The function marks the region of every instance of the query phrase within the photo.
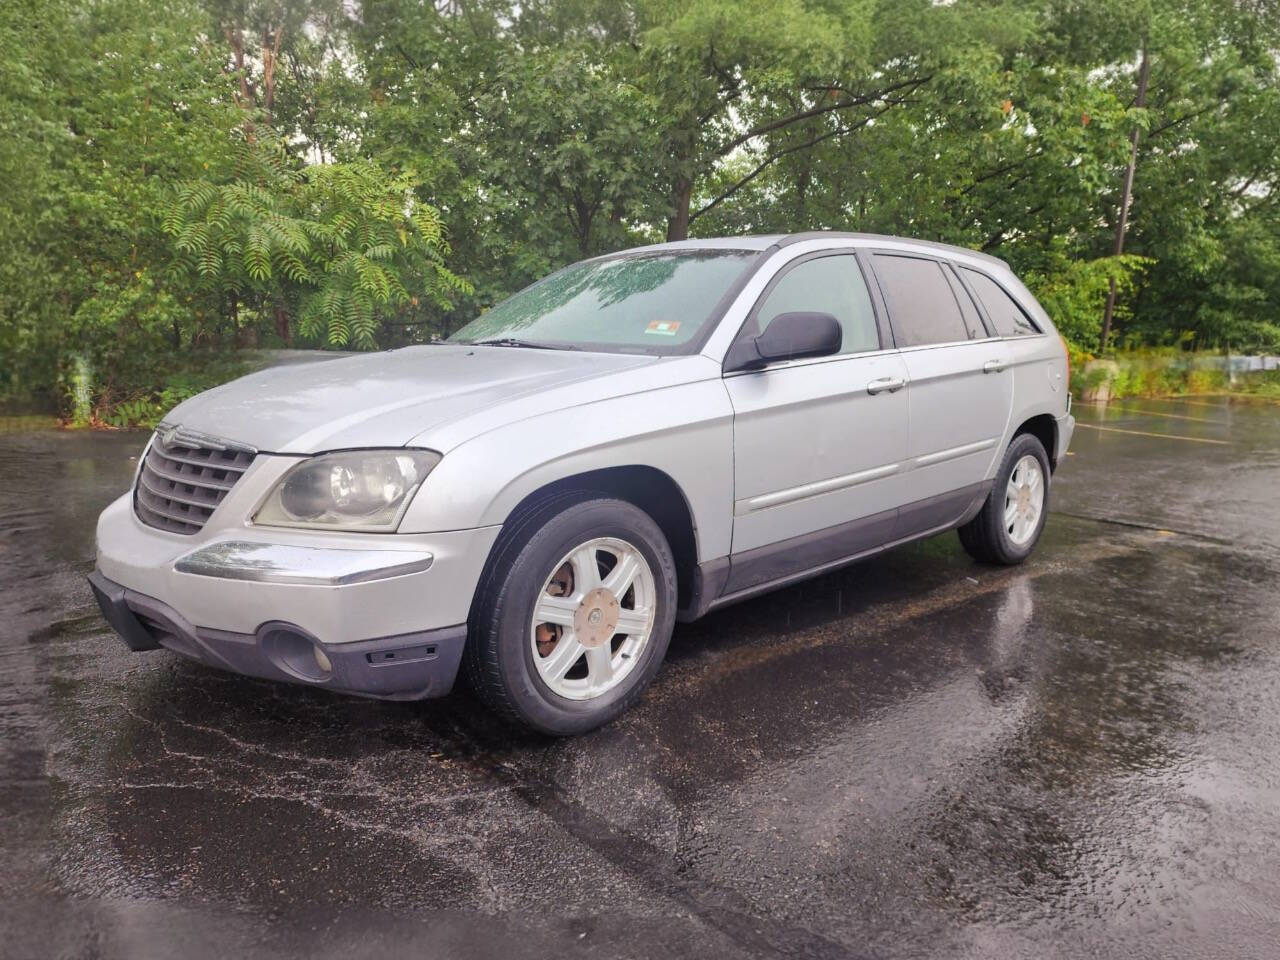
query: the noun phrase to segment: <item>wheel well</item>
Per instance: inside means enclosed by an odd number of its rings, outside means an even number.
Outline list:
[[[648,513],[660,527],[672,550],[677,575],[678,607],[682,609],[688,604],[698,562],[695,527],[688,503],[678,484],[663,471],[645,465],[628,465],[585,472],[559,479],[540,488],[522,499],[508,517],[507,523],[552,496],[577,490],[584,494],[603,495],[628,501]]]
[[[1041,442],[1049,458],[1051,469],[1055,471],[1057,466],[1056,451],[1057,425],[1053,417],[1047,414],[1042,414],[1033,417],[1021,424],[1015,432],[1014,436],[1026,433],[1033,435]]]

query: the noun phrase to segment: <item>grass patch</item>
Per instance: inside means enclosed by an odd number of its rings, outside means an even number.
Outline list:
[[[1094,356],[1071,350],[1071,390],[1076,397],[1089,396],[1105,384],[1112,399],[1198,395],[1222,395],[1280,399],[1280,370],[1239,372],[1233,376],[1220,366],[1222,354],[1199,353],[1170,348],[1146,348],[1123,351],[1088,368]]]

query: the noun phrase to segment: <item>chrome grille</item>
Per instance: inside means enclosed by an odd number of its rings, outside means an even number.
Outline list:
[[[200,530],[254,459],[254,452],[176,429],[162,427],[155,436],[144,459],[134,492],[135,513],[143,523],[159,529],[182,534],[192,534]]]

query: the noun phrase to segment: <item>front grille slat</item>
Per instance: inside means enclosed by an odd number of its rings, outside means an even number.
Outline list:
[[[255,454],[241,449],[218,449],[213,446],[203,446],[183,435],[167,445],[158,432],[144,458],[134,493],[135,513],[143,523],[158,529],[189,535],[199,531],[254,460]]]
[[[202,524],[212,513],[213,508],[197,505],[187,505],[156,495],[145,489],[138,490],[139,499],[152,511],[183,523],[197,522]]]
[[[239,474],[235,473],[232,479],[216,479],[206,476],[201,476],[201,472],[192,472],[182,473],[165,465],[166,458],[157,455],[150,463],[151,471],[166,480],[182,484],[189,484],[194,477],[199,477],[201,486],[218,489],[226,491],[231,489],[235,482],[239,478]]]
[[[219,493],[225,493],[225,490],[195,486],[185,481],[178,483],[167,483],[164,489],[152,485],[145,475],[140,475],[139,484],[155,497],[192,506],[216,508]],[[202,498],[201,493],[206,494]]]
[[[164,450],[162,455],[169,460],[203,469],[212,466],[222,469],[241,469],[254,459],[250,454],[236,452],[218,451],[206,451],[216,457],[230,457],[231,459],[212,460],[207,457],[199,458],[192,455],[190,448],[172,447]],[[243,463],[241,467],[234,466],[239,463]],[[180,450],[184,452],[180,454],[174,450]]]
[[[143,522],[158,529],[185,534],[194,533],[201,529],[207,517],[200,515],[192,516],[188,514],[183,514],[174,508],[166,507],[154,502],[148,503],[144,497],[139,497],[135,502],[136,513]]]

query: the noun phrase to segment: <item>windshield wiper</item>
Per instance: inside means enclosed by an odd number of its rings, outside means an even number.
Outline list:
[[[470,341],[470,345],[498,346],[503,347],[520,347],[536,349],[565,350],[576,350],[576,347],[565,345],[556,345],[541,343],[510,337],[498,337],[489,339]]]

